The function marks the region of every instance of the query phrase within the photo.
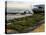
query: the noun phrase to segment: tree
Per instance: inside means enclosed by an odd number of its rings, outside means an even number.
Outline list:
[[[44,13],[44,9],[45,11],[44,6],[45,5],[35,5],[35,7],[38,7],[33,9],[34,13]]]

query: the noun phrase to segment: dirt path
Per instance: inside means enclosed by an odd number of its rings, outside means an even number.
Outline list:
[[[31,32],[44,32],[45,26],[45,24],[43,24],[37,28]]]

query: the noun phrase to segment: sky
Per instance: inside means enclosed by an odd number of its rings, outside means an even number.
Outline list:
[[[28,8],[28,9],[32,7],[34,8],[32,5],[44,4],[45,4],[45,0],[6,0],[8,1],[7,6],[8,8],[12,8],[13,10],[14,11],[13,7],[14,8]],[[9,11],[12,11],[8,9],[6,9]]]
[[[19,7],[17,8],[22,7],[24,8],[24,6],[27,7],[30,5],[30,6],[33,5],[44,4],[45,2],[45,0],[7,0],[8,2],[7,7]],[[10,1],[11,1],[11,2],[10,3]]]
[[[7,7],[10,8],[27,8],[31,7],[31,3],[27,2],[16,2],[12,1],[14,2],[7,2]]]
[[[45,2],[45,0],[6,0],[9,1],[16,1],[27,2],[31,2],[33,4],[44,4]]]

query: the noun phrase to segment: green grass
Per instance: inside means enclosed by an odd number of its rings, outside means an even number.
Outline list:
[[[7,22],[12,24],[6,26],[8,27],[6,28],[16,30],[19,32],[23,32],[24,30],[25,29],[29,27],[35,26],[33,25],[37,23],[36,22],[40,21],[44,19],[44,16],[39,14],[33,14],[35,15],[31,16],[21,18],[10,20]]]

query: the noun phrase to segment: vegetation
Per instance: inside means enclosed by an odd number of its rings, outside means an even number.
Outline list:
[[[21,18],[17,18],[16,20],[16,18],[12,20],[10,20],[7,22],[12,24],[7,25],[7,28],[10,29],[17,30],[15,31],[21,32],[25,32],[25,29],[33,26],[37,23],[35,22],[39,22],[39,21],[44,19],[44,15],[39,14],[35,14],[32,16],[25,17]]]
[[[45,11],[45,5],[34,5],[34,7],[38,7],[31,10],[35,11],[33,12],[36,13],[44,13]]]

